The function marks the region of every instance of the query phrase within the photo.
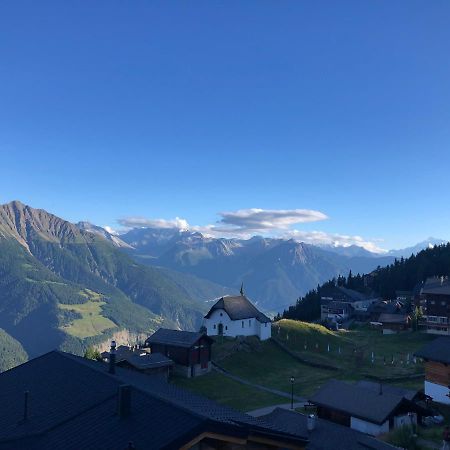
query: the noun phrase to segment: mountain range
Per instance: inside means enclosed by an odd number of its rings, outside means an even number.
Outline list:
[[[209,306],[207,302],[225,294],[237,293],[243,282],[246,294],[266,312],[277,312],[294,303],[296,299],[318,284],[340,274],[367,272],[393,261],[394,255],[379,256],[360,248],[323,248],[295,241],[257,236],[247,240],[237,239],[211,238],[194,231],[173,229],[136,228],[118,236],[87,222],[71,223],[41,209],[35,209],[16,201],[0,206],[0,371],[53,348],[59,348],[81,354],[88,345],[104,342],[119,332],[135,336],[147,334],[161,325],[185,329],[198,329]]]
[[[105,340],[115,332],[125,330],[135,333],[149,333],[161,325],[189,329],[199,329],[206,306],[201,300],[222,294],[225,289],[210,282],[198,281],[194,275],[174,273],[168,269],[161,269],[138,264],[122,250],[120,243],[96,232],[87,231],[84,225],[75,225],[40,209],[35,209],[18,202],[13,202],[0,207],[0,342],[6,343],[3,352],[12,346],[18,346],[31,357],[54,348],[60,348],[80,353],[90,344]]]
[[[165,267],[180,272],[189,273],[235,290],[243,283],[247,294],[264,310],[270,312],[279,311],[291,304],[297,298],[323,282],[339,275],[347,275],[351,269],[355,273],[366,273],[392,262],[396,257],[407,256],[442,240],[431,238],[415,247],[382,254],[372,253],[356,245],[345,247],[323,246],[321,247],[291,240],[256,236],[246,240],[207,237],[198,232],[186,230],[149,228],[136,228],[120,235],[120,239],[130,246],[125,249],[135,260],[148,265]]]

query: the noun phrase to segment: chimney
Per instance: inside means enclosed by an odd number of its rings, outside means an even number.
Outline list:
[[[120,385],[118,389],[118,402],[117,406],[118,410],[118,414],[120,418],[125,418],[129,416],[131,412],[131,385]]]
[[[111,341],[111,345],[109,357],[109,373],[111,374],[115,374],[116,354],[116,343],[113,339],[113,341]]]
[[[309,414],[307,417],[307,430],[310,432],[314,430],[315,429],[316,421],[316,416],[313,414]]]

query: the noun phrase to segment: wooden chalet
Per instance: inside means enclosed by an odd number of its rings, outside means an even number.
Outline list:
[[[170,329],[160,328],[146,340],[145,346],[151,349],[151,353],[159,353],[169,358],[175,363],[174,370],[181,375],[188,377],[193,377],[207,373],[211,370],[211,347],[214,340],[204,333],[196,332],[182,331]]]
[[[395,334],[401,332],[410,330],[411,326],[411,317],[407,314],[392,314],[384,313],[379,315],[378,321],[381,325],[383,334]]]
[[[370,386],[355,384],[351,384],[336,380],[329,380],[309,401],[317,406],[317,413],[319,418],[325,419],[367,434],[375,436],[386,433],[395,428],[416,424],[418,414],[426,414],[426,411],[401,392],[386,388],[386,385],[378,385],[378,390]]]
[[[420,302],[423,312],[423,318],[419,325],[422,330],[428,333],[437,334],[450,335],[450,280],[446,277],[432,277],[427,279],[420,293]]]
[[[425,363],[425,394],[432,398],[434,401],[445,404],[450,404],[450,337],[439,337],[426,345],[414,355],[424,359]]]

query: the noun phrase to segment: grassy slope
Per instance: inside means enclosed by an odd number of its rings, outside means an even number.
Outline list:
[[[382,335],[380,331],[372,329],[366,326],[348,331],[331,332],[322,326],[289,320],[283,320],[273,325],[273,335],[282,341],[292,350],[305,359],[329,364],[339,368],[339,377],[350,380],[363,378],[368,376],[385,377],[400,377],[423,372],[423,367],[419,364],[413,364],[413,353],[434,337],[426,334],[418,333],[411,333],[392,335]],[[419,388],[421,384],[420,380],[408,382],[410,386],[416,384]],[[374,363],[371,362],[373,351],[374,357]],[[328,353],[328,344],[331,348]]]
[[[273,325],[273,335],[283,341],[292,350],[307,360],[325,363],[335,366],[338,370],[319,369],[300,362],[281,350],[271,341],[260,342],[257,338],[248,338],[244,340],[226,339],[216,342],[213,347],[213,360],[233,374],[264,386],[290,392],[290,377],[295,376],[295,394],[308,397],[331,378],[353,381],[365,378],[369,375],[383,377],[412,375],[424,372],[421,363],[413,364],[412,353],[434,337],[417,333],[383,336],[379,331],[363,328],[346,332],[332,332],[321,326],[312,324],[287,320],[283,320]],[[219,374],[213,374],[210,379],[201,377],[195,380],[182,380],[183,385],[221,402],[243,409],[251,410],[255,408],[246,405],[246,398],[250,397],[245,386],[231,381]],[[286,403],[286,399],[265,398],[261,391],[255,391],[252,395],[259,407],[280,403]],[[423,388],[423,378],[395,382],[397,384],[412,388]],[[375,352],[375,363],[371,363],[371,351]],[[411,356],[410,364],[406,364],[408,352]],[[389,363],[394,354],[394,365]],[[387,365],[383,363],[386,355]],[[341,354],[337,353],[340,346]],[[331,349],[328,353],[328,343]]]
[[[192,379],[180,378],[175,378],[174,382],[178,385],[220,402],[225,405],[230,406],[242,411],[249,411],[274,404],[289,403],[288,399],[247,386],[230,379],[217,372],[213,372],[206,375]]]
[[[68,305],[60,304],[59,307],[66,310],[73,311],[81,315],[81,318],[74,319],[70,324],[61,327],[62,330],[71,335],[82,339],[88,337],[96,336],[101,334],[106,330],[113,328],[116,328],[116,324],[102,315],[102,306],[106,304],[105,302],[97,301],[89,301],[82,304],[74,304]]]

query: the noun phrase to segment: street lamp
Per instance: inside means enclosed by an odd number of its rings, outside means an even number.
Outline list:
[[[294,409],[293,405],[294,401],[294,384],[295,380],[294,376],[292,376],[290,377],[291,387],[291,409]]]

